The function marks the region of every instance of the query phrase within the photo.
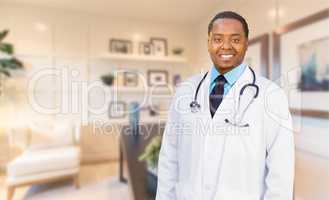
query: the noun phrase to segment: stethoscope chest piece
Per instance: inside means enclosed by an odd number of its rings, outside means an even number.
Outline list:
[[[191,112],[194,113],[198,112],[199,111],[201,107],[199,103],[195,100],[193,100],[190,104]]]

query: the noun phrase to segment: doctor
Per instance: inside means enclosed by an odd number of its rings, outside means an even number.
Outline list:
[[[288,108],[287,99],[283,90],[269,80],[254,73],[253,69],[242,62],[248,46],[248,25],[244,18],[236,13],[228,11],[217,14],[208,25],[208,49],[213,65],[208,72],[193,77],[179,86],[173,99],[163,138],[158,167],[158,186],[156,200],[293,200],[294,163],[294,146],[291,117]]]

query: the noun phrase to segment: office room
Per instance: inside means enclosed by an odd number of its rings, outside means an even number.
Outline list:
[[[186,199],[197,200],[236,200],[240,199],[265,200],[329,200],[329,55],[329,0],[300,1],[276,0],[191,0],[123,1],[105,0],[84,1],[72,0],[0,0],[0,199],[15,200],[65,200],[69,199],[160,200]],[[223,77],[223,81],[217,81],[219,77]]]

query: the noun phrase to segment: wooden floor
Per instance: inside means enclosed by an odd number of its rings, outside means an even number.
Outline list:
[[[329,168],[327,160],[318,158],[314,156],[311,156],[306,153],[296,152],[296,171],[295,184],[296,200],[325,200],[329,199],[328,184],[329,186]],[[101,163],[87,164],[82,165],[81,170],[80,182],[82,187],[86,185],[94,183],[99,182],[107,178],[112,176],[116,177],[118,174],[118,162],[99,162]],[[5,199],[6,195],[6,189],[4,185],[5,181],[5,175],[0,173],[0,200]],[[29,187],[21,187],[16,190],[15,195],[15,200],[22,200],[26,193]]]
[[[329,163],[327,159],[311,154],[307,152],[300,151],[296,151],[296,159],[295,182],[295,200],[329,200],[329,190],[328,192],[329,184]]]
[[[98,182],[99,182],[109,177],[113,177],[117,176],[118,172],[118,162],[114,161],[112,162],[102,162],[90,164],[84,164],[81,166],[80,177],[80,183],[81,187],[88,184],[92,184]],[[5,175],[4,174],[0,174],[0,200],[6,199],[5,177]],[[28,187],[23,187],[17,188],[15,192],[15,196],[14,200],[22,200],[30,186],[26,186]]]

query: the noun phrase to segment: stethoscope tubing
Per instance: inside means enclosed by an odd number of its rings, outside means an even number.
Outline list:
[[[243,116],[245,112],[249,107],[253,100],[257,98],[259,93],[259,87],[256,83],[256,76],[254,70],[250,67],[248,67],[250,70],[252,74],[253,78],[252,82],[248,84],[246,84],[240,89],[238,103],[238,111],[240,108],[240,100],[246,88],[251,87],[255,88],[255,93],[252,100],[249,102],[248,106],[244,109],[243,114]],[[191,111],[192,113],[196,113],[199,108],[200,110],[201,106],[197,101],[197,97],[201,86],[208,74],[208,72],[207,71],[200,81],[197,87],[194,97],[193,101],[190,104]],[[231,122],[226,117],[225,122],[230,124],[234,126],[243,127],[249,127],[249,124],[245,124],[241,125],[240,124]],[[236,117],[236,113],[234,117]]]

